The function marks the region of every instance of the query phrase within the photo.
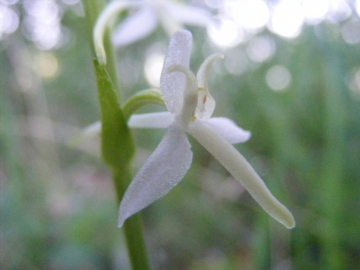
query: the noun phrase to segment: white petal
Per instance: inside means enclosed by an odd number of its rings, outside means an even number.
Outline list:
[[[153,2],[158,4],[154,5],[158,13],[158,17],[160,21],[162,26],[167,34],[171,36],[177,31],[183,28],[182,23],[173,16],[168,7],[173,5],[175,4],[166,2],[169,0],[163,1],[160,5],[155,1]]]
[[[218,54],[213,54],[206,59],[202,64],[199,69],[197,73],[197,77],[199,92],[197,112],[197,115],[201,118],[205,120],[209,119],[213,113],[216,104],[208,89],[208,83],[209,71],[212,64],[218,59],[222,59],[224,55]]]
[[[134,14],[123,21],[115,30],[112,36],[113,43],[118,47],[128,45],[138,41],[150,34],[155,28],[157,24],[157,19],[155,14],[152,9],[146,7],[141,9]]]
[[[178,21],[185,24],[200,26],[205,26],[205,27],[209,24],[213,22],[212,15],[204,9],[196,7],[192,7],[180,4],[170,2],[166,4],[166,8],[170,16],[171,16]]]
[[[158,113],[136,114],[132,115],[129,120],[128,123],[129,127],[134,128],[167,128],[174,120],[174,115],[168,112],[158,112]]]
[[[167,71],[170,66],[175,65],[180,65],[186,68],[189,67],[192,44],[192,36],[190,32],[186,30],[180,30],[176,32],[171,38],[167,54],[165,59],[160,81],[160,89],[168,110],[169,111],[174,114],[180,112],[183,102],[183,95],[186,84],[186,79],[184,74],[180,72],[168,73]]]
[[[189,124],[188,132],[193,136],[232,174],[234,178],[238,180],[244,187],[260,205],[267,212],[274,218],[288,228],[291,228],[295,226],[295,221],[290,211],[275,198],[267,188],[263,181],[246,160],[238,151],[213,129],[208,125],[200,121],[196,121],[190,125]]]
[[[82,132],[70,140],[69,145],[70,146],[75,146],[79,144],[84,141],[100,135],[101,129],[101,122],[99,121],[96,122],[84,128]]]
[[[250,139],[251,135],[251,132],[245,130],[237,126],[235,122],[228,118],[222,117],[213,117],[206,121],[209,125],[228,141],[229,143],[234,144],[241,143],[245,142]]]
[[[103,41],[104,34],[107,28],[110,21],[118,14],[123,10],[132,7],[136,7],[140,4],[138,2],[120,1],[114,1],[109,3],[101,13],[98,18],[94,27],[93,32],[93,39],[96,55],[101,65],[106,65],[106,56]]]
[[[121,227],[126,219],[149,205],[166,194],[175,186],[180,182],[190,167],[192,159],[192,153],[190,149],[190,145],[186,135],[185,131],[175,125],[171,125],[166,132],[161,142],[139,171],[129,186],[121,202],[119,212],[118,226]]]
[[[224,56],[221,54],[213,54],[208,57],[205,60],[201,65],[197,73],[197,78],[199,87],[208,89],[207,88],[208,82],[208,75],[210,68],[215,61],[219,59],[223,59]]]

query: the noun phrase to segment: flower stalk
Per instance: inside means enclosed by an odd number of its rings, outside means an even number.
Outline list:
[[[128,128],[126,119],[122,110],[119,105],[120,99],[118,92],[117,73],[111,44],[108,34],[104,34],[104,51],[107,56],[106,66],[97,59],[94,60],[94,65],[101,116],[101,152],[103,160],[111,169],[118,202],[120,202],[126,188],[131,180],[130,165],[135,149],[132,137]],[[141,225],[141,221],[139,215],[135,215],[124,224],[124,229],[127,247],[132,267],[135,270],[144,270],[149,269],[143,237]],[[87,21],[90,35],[92,37],[95,23],[101,11],[104,7],[103,1],[82,0],[85,12],[85,17]],[[93,57],[96,58],[94,43],[91,37],[91,45]]]

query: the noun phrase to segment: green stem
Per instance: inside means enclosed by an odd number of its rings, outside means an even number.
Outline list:
[[[142,233],[142,224],[141,219],[139,213],[131,217],[124,223],[123,227],[127,244],[128,252],[133,269],[144,270],[150,269],[149,266],[145,251],[146,248]],[[131,175],[129,172],[129,166],[123,170],[113,170],[113,178],[115,183],[117,195],[118,198],[122,198],[122,197],[125,192],[129,182],[132,180]],[[127,178],[128,181],[123,181]]]
[[[94,48],[92,37],[93,31],[94,26],[98,17],[100,13],[103,9],[105,5],[103,0],[98,0],[94,1],[90,0],[82,0],[85,12],[86,19],[88,24],[88,29],[91,47],[91,51],[94,58],[96,54]],[[109,31],[106,31],[104,38],[104,45],[106,52],[107,56],[107,60],[106,69],[108,72],[112,81],[112,82],[116,89],[120,89],[119,84],[116,65],[114,52],[110,37]],[[120,97],[118,97],[119,104],[121,101]]]
[[[94,61],[95,70],[101,114],[101,123],[102,127],[101,134],[101,146],[103,160],[111,169],[118,202],[120,202],[127,187],[131,180],[130,164],[134,151],[134,147],[132,137],[129,131],[123,112],[119,106],[120,101],[117,94],[118,87],[116,67],[114,60],[112,48],[108,35],[106,35],[104,43],[108,61],[105,68]],[[133,270],[145,270],[149,269],[141,223],[139,215],[135,215],[124,224],[124,229],[128,251]],[[85,15],[89,29],[89,35],[93,58],[95,56],[94,45],[92,41],[92,31],[99,14],[104,7],[103,1],[83,0]]]

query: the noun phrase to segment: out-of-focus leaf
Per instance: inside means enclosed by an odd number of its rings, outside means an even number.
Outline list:
[[[99,64],[96,59],[94,60],[98,89],[98,96],[100,104],[102,129],[101,132],[101,149],[103,158],[106,164],[113,168],[123,167],[123,164],[128,164],[134,152],[134,144],[124,116],[122,111],[119,106],[117,96],[113,85],[109,75],[104,67]]]

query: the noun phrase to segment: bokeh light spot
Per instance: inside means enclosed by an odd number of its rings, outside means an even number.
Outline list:
[[[230,73],[234,75],[239,75],[243,73],[247,70],[248,64],[248,60],[245,53],[240,50],[235,50],[233,51],[228,53],[225,58],[224,61],[224,66],[226,70]]]
[[[40,77],[45,78],[51,78],[57,75],[58,74],[59,66],[57,57],[53,54],[51,53],[47,53],[43,52],[36,56],[34,60],[35,68]]]
[[[307,22],[311,24],[317,24],[321,22],[325,17],[328,11],[329,5],[329,1],[327,0],[315,0],[317,1],[311,0],[303,0],[302,2],[304,14],[305,17]]]
[[[353,95],[356,99],[360,99],[360,68],[357,68],[350,72],[350,76],[348,76],[348,81],[347,79],[348,86],[351,91]]]
[[[331,21],[338,22],[345,20],[351,15],[351,9],[348,4],[346,0],[329,0],[329,10],[327,16]]]
[[[269,26],[270,30],[281,36],[289,38],[294,38],[298,36],[301,32],[302,26],[304,21],[304,17],[302,7],[298,1],[294,0],[281,0],[275,7],[272,16],[271,21]]]
[[[227,19],[221,19],[217,25],[210,25],[208,28],[208,33],[211,40],[214,44],[220,47],[226,48],[235,46],[242,42],[244,36],[243,29],[238,26],[234,21]]]
[[[28,1],[24,1],[24,6],[26,13],[25,19],[23,20],[22,29],[24,36],[30,40],[34,42],[37,47],[44,50],[49,50],[60,46],[63,39],[61,25],[60,20],[62,15],[62,11],[56,2],[51,0],[45,1]]]
[[[17,30],[19,23],[19,18],[17,14],[12,8],[7,6],[0,3],[0,38],[1,38],[3,34],[8,34],[12,33]]]
[[[240,1],[229,1],[226,8],[231,16],[237,23],[243,27],[251,29],[257,29],[265,26],[269,18],[269,11],[267,5],[261,0],[242,0]]]
[[[164,60],[165,56],[165,55],[158,53],[153,53],[147,58],[145,63],[144,70],[145,76],[148,83],[154,87],[159,87],[160,85],[160,78]]]
[[[283,90],[290,84],[291,80],[291,75],[288,69],[283,66],[279,65],[275,65],[268,70],[266,74],[266,82],[269,87],[274,90],[277,91]]]
[[[275,52],[275,43],[272,38],[268,37],[256,37],[250,41],[248,46],[247,48],[247,52],[250,59],[255,62],[263,62],[269,59]]]
[[[349,20],[351,21],[347,21],[341,28],[341,34],[344,41],[350,44],[355,44],[360,42],[360,24],[359,22],[354,20]]]

